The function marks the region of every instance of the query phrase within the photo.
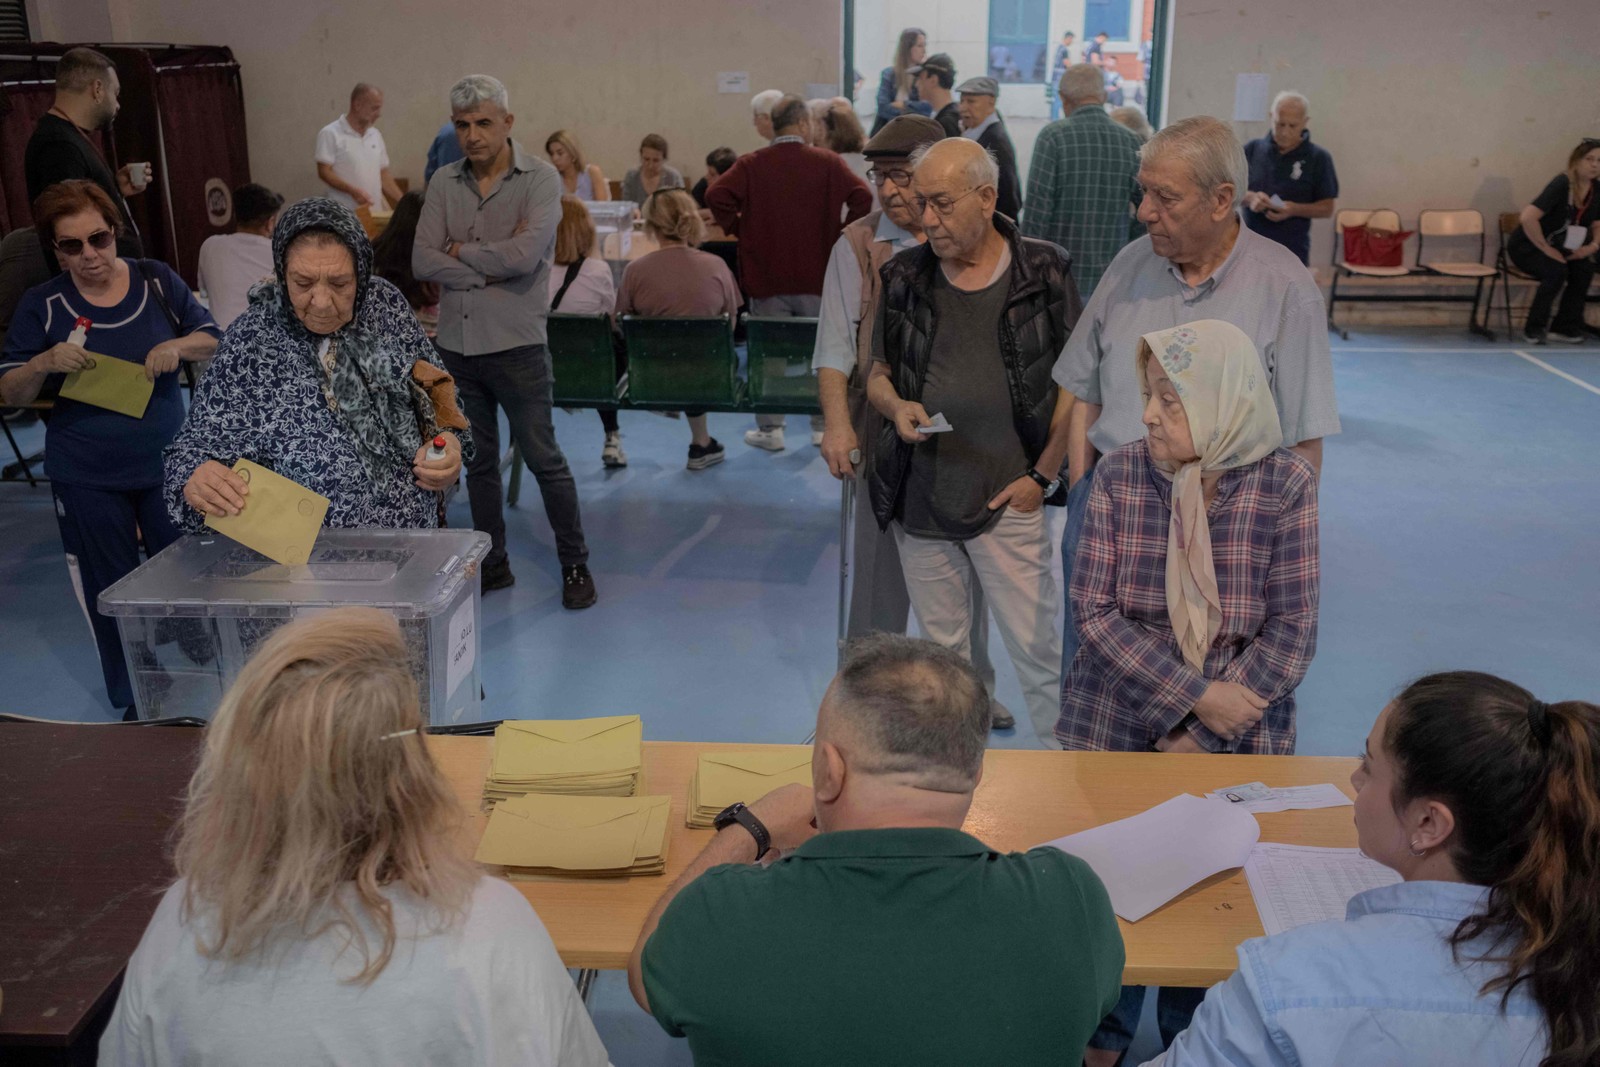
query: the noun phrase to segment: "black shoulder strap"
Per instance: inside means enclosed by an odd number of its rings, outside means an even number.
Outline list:
[[[583,262],[582,258],[567,265],[564,280],[551,301],[550,310],[554,311],[558,310],[563,298],[580,273]]]
[[[180,323],[167,300],[160,282],[155,276],[149,260],[141,258],[134,261],[147,286],[167,320],[175,338],[183,337]],[[195,387],[197,380],[193,364],[185,361],[181,367],[186,382],[192,391]]]
[[[181,326],[166,297],[160,282],[155,276],[149,261],[143,258],[135,260],[137,267],[155,298],[158,305],[164,314],[173,332],[175,338],[182,336]]]

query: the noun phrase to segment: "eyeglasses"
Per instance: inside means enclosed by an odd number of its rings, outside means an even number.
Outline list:
[[[943,194],[930,198],[918,196],[911,199],[920,215],[924,213],[930,205],[939,217],[947,217],[951,215],[956,204],[979,191],[984,186],[980,186],[969,190],[965,193],[953,198]]]
[[[868,170],[867,177],[870,182],[877,186],[882,186],[886,180],[901,188],[908,186],[913,178],[909,170],[898,168],[883,170],[873,167]]]
[[[55,249],[63,255],[72,256],[80,256],[83,252],[86,241],[89,246],[96,250],[103,250],[111,246],[115,240],[115,236],[112,231],[102,229],[91,234],[87,239],[71,238],[64,238],[54,242]]]

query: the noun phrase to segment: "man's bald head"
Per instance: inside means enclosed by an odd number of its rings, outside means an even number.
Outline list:
[[[989,152],[975,141],[967,138],[946,138],[930,145],[913,155],[912,161],[919,179],[931,185],[971,188],[998,184],[998,167]]]
[[[824,697],[818,724],[818,740],[838,747],[855,773],[878,777],[893,777],[918,788],[947,793],[968,793],[978,784],[991,716],[989,695],[969,664],[956,654],[929,641],[888,634],[874,634],[851,643],[845,664]]]

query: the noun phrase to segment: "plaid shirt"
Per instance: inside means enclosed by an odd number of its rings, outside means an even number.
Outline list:
[[[1083,105],[1064,118],[1045,127],[1039,136],[1033,154],[1020,229],[1023,234],[1060,245],[1069,252],[1081,295],[1087,302],[1104,271],[1133,233],[1129,205],[1136,201],[1140,142],[1138,135],[1112,121],[1100,105]]]
[[[1314,654],[1319,593],[1318,518],[1315,473],[1308,461],[1284,449],[1221,476],[1208,516],[1222,614],[1220,630],[1207,655],[1202,675],[1182,659],[1170,621],[1164,585],[1172,484],[1151,464],[1143,439],[1109,453],[1095,468],[1083,532],[1071,570],[1072,613],[1081,643],[1065,682],[1056,736],[1068,750],[1144,751],[1181,722],[1206,751],[1292,755],[1295,742],[1295,692]],[[1190,712],[1213,678],[1239,683],[1271,702],[1260,723],[1232,745],[1211,732]]]

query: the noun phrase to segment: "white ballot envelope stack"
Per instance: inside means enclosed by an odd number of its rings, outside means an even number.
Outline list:
[[[1261,835],[1255,816],[1233,805],[1183,794],[1139,814],[1046,843],[1085,860],[1105,884],[1115,913],[1129,922],[1138,921],[1199,882],[1223,870],[1243,866]]]

